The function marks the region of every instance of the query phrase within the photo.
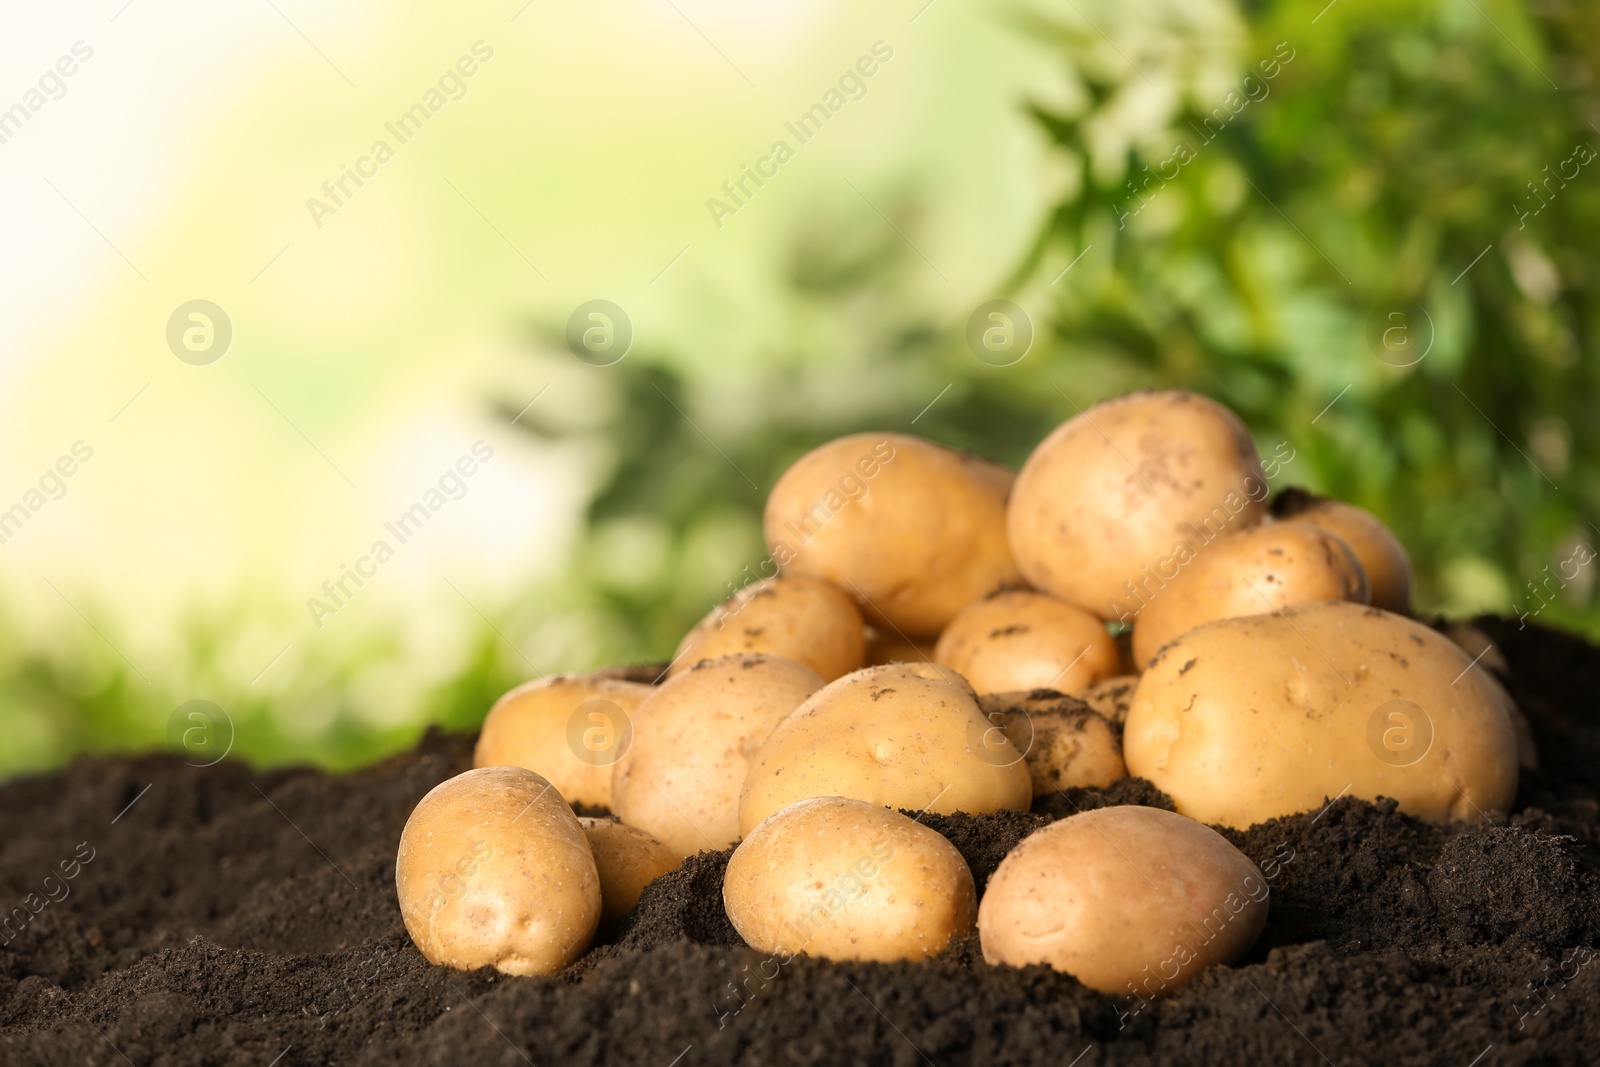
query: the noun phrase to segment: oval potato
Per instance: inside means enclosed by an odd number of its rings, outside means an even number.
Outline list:
[[[579,817],[580,822],[593,854],[599,878],[602,904],[601,923],[612,923],[628,914],[637,904],[645,888],[652,880],[678,867],[679,859],[672,851],[643,831],[611,819]]]
[[[1014,749],[1023,754],[1036,797],[1078,787],[1106,787],[1126,774],[1119,731],[1081,699],[1046,689],[1025,692],[980,694],[977,701],[986,717],[1003,731]]]
[[[1117,673],[1121,662],[1115,642],[1098,616],[1046,594],[1024,591],[1004,591],[965,606],[939,636],[934,659],[962,675],[978,694],[1047,688],[1070,693]]]
[[[1474,819],[1484,810],[1508,810],[1517,789],[1517,748],[1507,710],[1465,653],[1445,637],[1408,618],[1350,602],[1326,601],[1263,615],[1217,621],[1190,631],[1162,650],[1140,681],[1124,727],[1124,756],[1130,773],[1148,779],[1172,798],[1178,811],[1207,823],[1243,828],[1271,818],[1317,808],[1342,793],[1369,799],[1394,797],[1402,811],[1431,820]]]
[[[1338,536],[1351,548],[1366,573],[1370,584],[1372,605],[1399,614],[1411,614],[1415,583],[1413,567],[1405,547],[1394,533],[1372,513],[1348,502],[1316,497],[1299,489],[1289,489],[1274,499],[1273,509],[1282,521],[1310,523]]]
[[[396,863],[396,887],[405,928],[428,961],[464,970],[487,966],[512,975],[550,974],[581,956],[595,933],[601,914],[601,885],[595,862],[581,825],[552,783],[521,767],[498,766],[469,770],[434,787],[415,807],[402,832]]]
[[[1245,427],[1231,411],[1208,398],[1186,391],[1144,391],[1101,402],[1057,427],[1031,454],[1017,477],[1008,508],[1007,529],[1017,564],[1030,584],[1106,619],[1128,619],[1137,608],[1138,585],[1169,562],[1182,546],[1195,546],[1206,538],[1251,527],[1264,517],[1269,490],[1254,443]]]
[[[804,664],[828,681],[864,666],[865,638],[862,616],[853,599],[830,583],[802,576],[785,576],[757,582],[745,587],[705,617],[683,639],[674,658],[671,674],[678,675],[703,659],[738,653],[763,653],[783,657]]]
[[[977,898],[971,871],[958,850],[937,832],[899,813],[870,803],[838,797],[815,797],[787,806],[762,822],[734,852],[726,869],[723,894],[726,912],[742,939],[760,951],[791,956],[802,953],[834,960],[920,960],[937,953],[973,929]]]
[[[739,806],[739,829],[746,835],[767,816],[799,800],[817,796],[842,796],[899,809],[979,813],[1004,809],[1027,810],[1032,799],[1032,781],[1020,755],[981,713],[971,688],[949,669],[931,664],[892,664],[854,672],[819,690],[776,727],[759,748],[750,764]]]

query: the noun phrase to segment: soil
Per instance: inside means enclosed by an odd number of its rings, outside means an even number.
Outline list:
[[[1237,966],[1216,968],[1156,1003],[1102,996],[1044,968],[988,968],[972,938],[927,964],[840,964],[798,958],[783,966],[742,945],[721,908],[720,883],[728,853],[704,853],[651,885],[637,909],[567,972],[546,980],[433,968],[414,950],[401,926],[392,882],[395,848],[407,813],[429,787],[470,765],[471,738],[429,735],[413,752],[341,777],[309,769],[258,771],[228,762],[200,769],[166,756],[82,759],[64,773],[0,786],[0,905],[11,917],[0,931],[0,1063],[144,1064],[658,1064],[1054,1064],[1456,1064],[1462,1067],[1595,1062],[1600,1044],[1600,967],[1592,967],[1600,925],[1600,725],[1600,651],[1568,634],[1483,619],[1511,665],[1510,684],[1539,741],[1543,769],[1525,774],[1514,812],[1448,828],[1419,822],[1382,803],[1340,797],[1322,809],[1227,835],[1260,865],[1272,884],[1271,917],[1259,945]],[[1032,829],[1081,809],[1113,803],[1167,803],[1150,784],[1129,778],[1106,790],[1071,790],[1026,813],[924,818],[963,851],[981,888],[1005,853]]]

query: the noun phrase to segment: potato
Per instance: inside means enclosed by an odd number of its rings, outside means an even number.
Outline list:
[[[682,673],[700,660],[735,653],[766,653],[804,664],[828,681],[864,666],[865,638],[861,614],[852,598],[829,583],[801,576],[773,578],[748,585],[705,617],[682,639],[674,659],[671,674]]]
[[[1024,755],[1035,796],[1053,794],[1070,787],[1104,787],[1126,775],[1119,732],[1083,700],[1044,688],[1026,692],[979,694],[979,707],[988,719],[1003,731],[1014,748]]]
[[[983,953],[987,962],[1019,967],[1042,962],[1101,992],[1151,998],[1181,987],[1211,965],[1232,962],[1248,950],[1263,930],[1268,914],[1269,887],[1257,866],[1213,829],[1177,814],[1149,807],[1119,806],[1084,812],[1034,831],[1003,859],[989,882],[979,912],[978,925]]]
[[[578,818],[593,854],[598,874],[602,901],[601,922],[609,924],[627,915],[637,904],[645,887],[654,879],[679,867],[679,858],[649,834],[611,819]]]
[[[1057,427],[1028,457],[1012,491],[1006,523],[1017,563],[1030,584],[1103,618],[1128,620],[1184,552],[1192,555],[1220,535],[1248,528],[1263,519],[1268,488],[1254,444],[1242,423],[1224,406],[1186,391],[1145,391],[1102,402]]]
[[[1133,652],[1137,662],[1146,665],[1160,648],[1186,631],[1215,620],[1275,611],[1288,606],[1322,600],[1346,600],[1364,604],[1370,599],[1367,578],[1354,554],[1341,539],[1313,525],[1297,523],[1271,523],[1219,538],[1188,561],[1138,613],[1133,629]]]
[[[1412,564],[1403,544],[1383,522],[1366,510],[1346,502],[1316,497],[1300,489],[1290,488],[1273,500],[1273,509],[1282,521],[1310,523],[1342,538],[1359,560],[1370,582],[1372,606],[1401,614],[1410,614],[1415,583]]]
[[[934,663],[935,642],[931,640],[914,641],[892,632],[885,633],[869,627],[865,630],[866,646],[866,657],[865,666],[875,666],[891,663]]]
[[[430,962],[461,969],[491,966],[508,975],[553,974],[579,957],[591,942],[602,912],[601,882],[582,826],[551,783],[528,768],[499,766],[469,770],[436,786],[416,805],[402,832],[395,868],[396,885],[403,921],[416,946]]]
[[[767,543],[784,574],[826,579],[855,597],[874,626],[912,639],[936,635],[963,605],[1003,586],[1021,581],[1005,533],[1006,494],[1014,474],[996,465],[916,437],[878,432],[844,437],[810,451],[784,472],[768,498],[763,521]]]
[[[1517,746],[1519,766],[1523,771],[1534,771],[1540,767],[1536,742],[1530,721],[1505,690],[1499,679],[1510,677],[1510,666],[1499,646],[1477,626],[1464,622],[1436,623],[1436,628],[1466,652],[1478,667],[1487,669],[1487,676],[1483,680],[1496,690],[1498,697],[1510,716]]]
[[[739,804],[739,830],[746,835],[772,813],[798,800],[818,796],[841,796],[900,809],[979,813],[1006,809],[1027,810],[1032,800],[1032,780],[1018,753],[981,713],[971,688],[949,669],[931,664],[892,664],[855,671],[819,690],[774,729],[753,757]]]
[[[1100,618],[1046,594],[1023,591],[1004,591],[965,606],[942,632],[935,650],[935,660],[962,675],[978,694],[1047,688],[1073,693],[1117,672],[1121,663],[1116,645]]]
[[[793,661],[763,654],[739,654],[704,660],[658,687],[635,711],[633,744],[613,768],[612,810],[625,823],[649,833],[679,857],[725,848],[740,839],[739,802],[751,755],[778,723],[825,683],[813,670]]]
[[[1242,828],[1281,815],[1316,809],[1342,792],[1369,799],[1393,797],[1403,811],[1434,821],[1478,818],[1481,811],[1508,809],[1517,789],[1517,748],[1502,696],[1485,683],[1486,672],[1468,669],[1471,659],[1448,639],[1408,618],[1346,601],[1325,601],[1264,615],[1222,620],[1194,629],[1165,647],[1142,677],[1124,726],[1124,756],[1130,773],[1148,779],[1172,798],[1178,811],[1204,822]]]
[[[1124,722],[1139,680],[1139,675],[1117,675],[1098,683],[1076,694],[1095,711],[1108,721],[1120,729]]]
[[[839,797],[815,797],[787,806],[762,822],[732,854],[722,889],[726,913],[741,937],[759,951],[791,956],[802,953],[834,960],[913,961],[930,957],[973,928],[976,907],[973,877],[962,855],[942,835],[906,816],[871,803]]]

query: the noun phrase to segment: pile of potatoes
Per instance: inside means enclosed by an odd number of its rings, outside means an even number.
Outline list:
[[[695,853],[732,848],[722,892],[729,919],[752,948],[786,959],[800,953],[839,960],[919,960],[976,931],[991,965],[1047,964],[1107,993],[1155,997],[1247,952],[1267,921],[1269,879],[1217,831],[1318,808],[1336,796],[1394,797],[1402,810],[1437,821],[1508,809],[1532,751],[1515,706],[1478,656],[1409,616],[1414,580],[1404,547],[1378,519],[1358,507],[1292,490],[1274,498],[1251,435],[1227,408],[1190,392],[1133,393],[1098,404],[1055,429],[1016,472],[915,437],[890,433],[845,436],[805,454],[777,480],[763,518],[772,576],[748,585],[689,631],[667,669],[545,677],[509,692],[487,714],[471,770],[437,786],[417,805],[402,834],[395,876],[406,926],[431,962],[524,975],[553,973],[584,954],[600,926],[626,916],[649,883]],[[1129,805],[1084,811],[1035,831],[1005,858],[980,895],[961,852],[921,821],[924,813],[1027,811],[1037,797],[1110,784],[1132,774],[1170,795],[1177,812]]]

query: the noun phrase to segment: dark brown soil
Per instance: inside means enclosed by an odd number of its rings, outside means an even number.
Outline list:
[[[651,886],[637,910],[566,974],[547,980],[448,971],[425,964],[402,930],[393,889],[393,856],[404,819],[428,787],[469,765],[469,739],[430,736],[413,752],[352,775],[189,766],[168,757],[82,760],[64,774],[0,786],[0,904],[13,918],[0,933],[0,1064],[532,1063],[537,1064],[1054,1064],[1453,1064],[1465,1067],[1600,1060],[1600,967],[1592,967],[1600,924],[1600,726],[1600,651],[1566,634],[1486,621],[1512,665],[1512,687],[1539,739],[1544,770],[1526,776],[1514,813],[1472,826],[1436,827],[1354,798],[1228,836],[1261,865],[1272,884],[1271,918],[1261,942],[1239,966],[1215,969],[1154,1005],[1102,996],[1044,968],[988,968],[971,940],[926,965],[840,965],[800,958],[782,967],[740,944],[719,903],[725,853],[703,854]],[[1078,790],[1024,813],[926,818],[964,852],[981,887],[1006,851],[1037,825],[1097,804],[1166,802],[1149,784],[1128,779],[1109,791]]]

